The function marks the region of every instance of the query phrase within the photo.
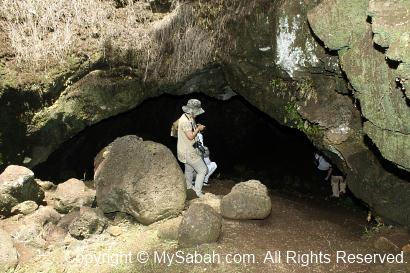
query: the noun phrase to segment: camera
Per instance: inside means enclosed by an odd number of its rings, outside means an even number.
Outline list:
[[[199,152],[203,155],[205,152],[205,148],[200,141],[195,141],[192,146],[196,149],[198,149]]]

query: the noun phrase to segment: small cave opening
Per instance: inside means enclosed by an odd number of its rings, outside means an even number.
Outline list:
[[[181,107],[191,98],[198,98],[206,112],[197,118],[197,122],[207,125],[203,134],[205,145],[209,147],[211,154],[211,159],[218,164],[218,168],[213,177],[241,182],[249,179],[258,179],[272,189],[284,190],[317,195],[331,195],[330,183],[326,185],[318,179],[314,162],[314,153],[316,149],[303,132],[282,125],[252,105],[243,98],[237,95],[226,101],[218,100],[200,93],[181,96],[164,95],[146,100],[134,109],[125,113],[107,119],[87,128],[77,135],[64,143],[44,162],[36,166],[34,170],[38,178],[59,183],[73,177],[80,179],[93,180],[93,164],[94,158],[99,151],[118,137],[132,134],[139,136],[146,140],[151,140],[166,145],[176,156],[176,147],[177,139],[170,136],[170,130],[172,123],[180,117],[182,113]]]

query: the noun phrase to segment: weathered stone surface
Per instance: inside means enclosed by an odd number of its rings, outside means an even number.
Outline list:
[[[16,214],[20,213],[26,215],[27,215],[34,212],[38,207],[38,206],[34,201],[28,200],[30,201],[25,201],[15,206],[11,209],[11,213]]]
[[[74,209],[76,210],[73,210],[67,214],[61,217],[61,218],[57,225],[62,228],[68,231],[68,228],[73,221],[80,215],[79,209]]]
[[[250,180],[248,181],[239,183],[233,187],[230,193],[222,198],[221,205],[221,210],[222,216],[232,219],[264,219],[270,214],[272,206],[270,197],[269,197],[267,188],[260,181],[254,180]]]
[[[374,243],[374,247],[379,250],[387,252],[397,252],[400,250],[398,246],[396,245],[391,241],[385,237],[380,237],[376,239]]]
[[[372,20],[372,30],[374,34],[373,39],[374,42],[384,48],[388,48],[386,54],[387,57],[392,60],[401,61],[405,64],[410,62],[409,44],[410,26],[409,18],[410,6],[410,2],[406,1],[388,0],[370,0],[369,4],[368,13]]]
[[[370,122],[366,122],[363,129],[366,133],[376,144],[385,158],[407,169],[410,164],[410,134],[403,134],[398,132],[381,129]]]
[[[97,168],[98,170],[95,175],[95,179],[97,194],[97,205],[105,212],[114,212],[119,211],[128,213],[132,215],[140,222],[144,224],[150,224],[156,221],[177,215],[183,210],[186,196],[186,188],[184,176],[175,158],[169,149],[160,144],[149,141],[143,141],[136,136],[126,136],[117,139],[108,147],[106,157]]]
[[[34,180],[34,173],[30,170],[22,166],[10,165],[4,171],[0,176],[0,214],[6,215],[10,214],[11,208],[21,202],[28,200],[32,200],[36,202],[41,202],[44,197],[44,193],[37,184]]]
[[[86,207],[81,207],[78,216],[72,221],[68,227],[70,235],[77,239],[81,240],[89,237],[93,234],[99,234],[103,232],[107,225],[107,220],[99,209],[97,209]]]
[[[362,114],[375,125],[382,129],[399,132],[407,135],[410,131],[410,125],[406,121],[410,116],[406,103],[401,92],[395,89],[396,84],[384,55],[373,47],[372,34],[369,25],[365,34],[353,42],[350,49],[339,53],[342,67],[352,85],[357,92],[355,96],[360,100],[361,104]]]
[[[365,30],[365,24],[367,17],[368,0],[344,1],[346,0],[324,0],[316,7],[308,13],[308,18],[313,30],[330,50],[339,50],[350,46],[354,36],[362,34]]]
[[[33,213],[28,215],[21,219],[18,226],[12,233],[12,237],[18,242],[23,243],[28,246],[33,246],[39,248],[44,248],[46,245],[47,236],[50,235],[45,231],[50,231],[59,221],[61,217],[59,213],[55,211],[52,207],[41,207]]]
[[[222,220],[221,216],[211,207],[205,204],[196,203],[191,205],[183,216],[183,218],[179,228],[178,241],[179,245],[183,247],[190,247],[198,245],[205,243],[209,243],[216,242],[220,235]]]
[[[58,185],[56,190],[54,194],[54,205],[55,209],[61,213],[67,213],[73,209],[82,207],[83,206],[87,206],[91,207],[95,199],[96,191],[92,189],[87,188],[83,181],[73,178]]]
[[[216,212],[220,214],[221,212],[221,204],[222,196],[218,196],[211,193],[206,193],[200,198],[196,198],[191,201],[190,200],[190,204],[197,203],[201,203],[206,204],[212,207]]]
[[[358,130],[359,135],[367,134],[380,151],[382,156],[408,171],[410,170],[410,153],[408,148],[410,128],[407,94],[396,81],[397,76],[400,81],[410,77],[410,70],[406,69],[405,56],[408,52],[405,46],[401,47],[404,52],[399,52],[394,49],[385,51],[381,48],[401,43],[408,35],[408,3],[404,1],[380,1],[376,0],[364,1],[334,1],[328,0],[323,2],[309,13],[309,22],[314,32],[327,46],[338,50],[341,66],[354,90],[353,96],[360,101],[361,114],[366,120],[363,130]],[[363,143],[360,137],[347,143],[333,144],[333,152],[338,152],[347,164],[348,168],[348,186],[354,194],[372,207],[381,215],[386,218],[410,226],[408,210],[404,208],[410,205],[409,192],[410,188],[407,182],[387,172]],[[403,63],[396,69],[394,64],[389,59],[397,61],[402,59]],[[342,29],[351,23],[354,27]],[[335,26],[343,26],[341,29],[334,29]],[[406,88],[405,80],[403,87]],[[350,9],[345,8],[350,5]]]
[[[410,113],[406,99],[401,90],[396,87],[396,77],[407,79],[410,75],[398,75],[397,71],[405,71],[400,68],[396,70],[391,67],[386,58],[398,61],[405,61],[407,55],[404,54],[406,46],[402,46],[403,53],[389,54],[389,49],[386,53],[373,46],[374,41],[385,48],[410,35],[407,27],[400,22],[406,22],[408,5],[403,2],[370,0],[352,2],[346,1],[323,1],[323,2],[310,12],[308,18],[314,32],[329,47],[338,50],[342,67],[349,81],[355,90],[354,96],[360,100],[362,113],[369,121],[363,130],[372,140],[380,150],[384,157],[410,171],[410,152],[405,147],[397,148],[402,144],[407,145],[410,131],[410,125],[407,121],[410,117]],[[367,10],[372,19],[371,23],[366,21],[367,15]],[[356,27],[350,27],[352,23]]]
[[[34,223],[43,226],[48,223],[50,223],[57,224],[61,218],[61,215],[53,208],[49,206],[40,206],[40,208],[32,214],[29,215],[24,218],[24,221],[28,223]]]
[[[95,123],[109,117],[125,111],[134,107],[149,95],[142,92],[139,79],[132,76],[126,79],[113,77],[109,78],[103,76],[107,74],[103,71],[93,71],[75,84],[66,89],[52,106],[36,114],[33,120],[33,124],[30,128],[30,135],[39,142],[32,150],[32,160],[29,165],[35,165],[45,160],[52,151],[61,143],[72,135],[79,132],[87,126]],[[45,137],[49,140],[47,142],[39,141]]]
[[[360,145],[341,145],[340,148],[344,154],[349,167],[347,175],[347,183],[350,190],[359,198],[363,200],[379,214],[384,218],[389,219],[410,227],[410,211],[407,209],[410,205],[410,184],[405,180],[401,179],[390,173],[384,170],[380,164],[379,159],[362,144]]]
[[[0,249],[0,272],[9,272],[11,271],[17,266],[18,262],[18,255],[17,251],[14,246],[12,239],[8,233],[1,229],[0,230],[0,242],[1,240]]]
[[[50,190],[55,188],[56,186],[55,184],[49,181],[43,181],[39,179],[35,179],[35,182],[45,191]]]
[[[159,223],[158,226],[154,227],[158,230],[158,236],[160,239],[177,241],[178,239],[179,229],[182,222],[183,216],[178,217],[167,220],[162,223]]]
[[[117,226],[111,226],[107,228],[107,231],[111,236],[116,237],[120,236],[122,234],[122,230],[121,227]]]

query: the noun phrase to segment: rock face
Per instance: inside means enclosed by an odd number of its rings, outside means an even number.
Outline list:
[[[402,169],[410,171],[410,125],[408,121],[410,117],[408,98],[406,90],[410,76],[409,64],[408,43],[403,43],[403,37],[409,37],[409,18],[410,4],[405,1],[394,1],[364,0],[352,2],[338,1],[323,1],[308,13],[309,22],[314,32],[324,43],[328,48],[336,50],[340,59],[341,68],[345,73],[353,89],[353,96],[360,102],[361,114],[366,120],[363,127],[359,132],[368,136],[371,141],[376,145],[383,157],[393,162]],[[366,202],[382,216],[408,226],[410,225],[410,212],[405,207],[410,207],[410,185],[406,179],[401,179],[389,173],[385,170],[363,142],[359,140],[349,145],[342,145],[335,147],[343,156],[349,168],[347,181],[349,187],[355,195]]]
[[[176,160],[170,150],[163,145],[149,141],[143,141],[136,136],[127,136],[116,139],[105,151],[105,157],[97,168],[95,179],[97,194],[97,204],[105,213],[119,211],[131,214],[140,222],[144,224],[149,224],[162,219],[177,215],[182,211],[186,197],[186,189],[184,176]]]
[[[205,204],[195,203],[190,206],[183,217],[182,222],[179,228],[178,241],[179,245],[183,247],[190,247],[205,243],[209,243],[216,242],[219,237],[221,229],[222,219],[220,215],[210,206]]]
[[[260,182],[256,180],[251,180],[246,182],[242,182],[234,186],[229,194],[223,197],[221,203],[221,210],[222,216],[232,219],[264,219],[270,214],[272,205],[266,186]]]
[[[83,206],[87,206],[91,207],[95,199],[96,191],[92,189],[87,188],[83,181],[73,178],[63,183],[59,184],[54,194],[54,203],[55,209],[61,213],[67,213],[75,208],[79,208]]]
[[[0,249],[0,272],[9,272],[11,271],[17,266],[18,262],[18,254],[13,244],[13,242],[11,238],[8,233],[1,229],[0,230],[0,242],[1,240]]]
[[[361,103],[362,114],[367,120],[364,127],[364,131],[378,147],[385,158],[394,162],[404,168],[410,171],[410,126],[408,122],[410,115],[408,103],[402,91],[397,87],[396,78],[403,79],[410,78],[408,46],[401,38],[409,34],[409,18],[410,5],[403,2],[398,5],[397,1],[361,0],[352,4],[346,1],[324,1],[309,13],[309,21],[314,31],[327,47],[338,51],[342,67],[355,91],[354,95]],[[392,62],[401,62],[397,69],[392,67]],[[387,49],[386,53],[376,48],[374,44]],[[372,20],[370,24],[366,19],[369,15]]]
[[[19,203],[28,200],[32,200],[36,202],[41,202],[44,197],[44,193],[37,184],[34,180],[34,173],[30,170],[22,166],[10,165],[5,170],[0,176],[0,214],[5,215],[9,215],[12,208]]]
[[[107,221],[102,212],[98,209],[91,208],[87,207],[81,207],[77,216],[72,221],[68,227],[68,230],[71,236],[75,237],[74,238],[82,240],[82,239],[89,238],[93,234],[99,234],[103,232],[107,225]]]

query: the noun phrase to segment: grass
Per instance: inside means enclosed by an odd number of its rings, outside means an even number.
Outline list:
[[[73,52],[78,45],[79,40],[90,37],[104,36],[107,33],[103,33],[106,26],[106,18],[108,17],[110,8],[109,3],[96,0],[82,0],[64,1],[50,0],[46,1],[28,0],[15,1],[11,0],[1,0],[0,7],[0,15],[6,22],[5,26],[13,48],[16,62],[22,65],[30,64],[36,67],[41,66],[47,67],[50,61],[55,61],[64,62],[67,55]]]
[[[37,0],[0,0],[0,22],[7,35],[11,58],[6,59],[4,68],[0,68],[4,74],[3,85],[25,90],[27,85],[38,83],[47,91],[51,84],[63,74],[70,76],[83,64],[89,63],[93,64],[102,61],[110,67],[130,66],[140,73],[144,82],[153,82],[164,85],[176,83],[212,63],[229,57],[228,52],[236,47],[235,38],[230,36],[230,28],[234,28],[238,19],[247,15],[246,10],[255,5],[255,0],[246,3],[237,0],[195,1],[176,1],[168,13],[153,13],[146,0]]]
[[[386,227],[382,218],[378,216],[377,215],[374,219],[375,224],[370,227],[365,226],[364,235],[365,237],[370,238],[374,236],[376,234],[380,232]],[[369,223],[371,220],[371,213],[369,213],[368,220]]]
[[[111,0],[104,1],[98,0],[23,0],[19,1],[9,0],[0,0],[0,19],[4,24],[14,57],[7,64],[7,71],[14,65],[18,73],[8,72],[10,78],[16,78],[15,74],[25,71],[30,73],[43,72],[44,75],[53,70],[62,71],[73,66],[72,64],[90,61],[96,52],[100,52],[103,59],[111,66],[132,66],[143,72],[143,80],[165,80],[169,82],[176,82],[215,60],[215,36],[217,32],[210,33],[204,25],[204,20],[197,20],[202,15],[194,8],[198,4],[176,4],[174,9],[167,14],[153,14],[147,7],[146,1],[124,0],[119,1]],[[209,3],[200,8],[213,7]]]

